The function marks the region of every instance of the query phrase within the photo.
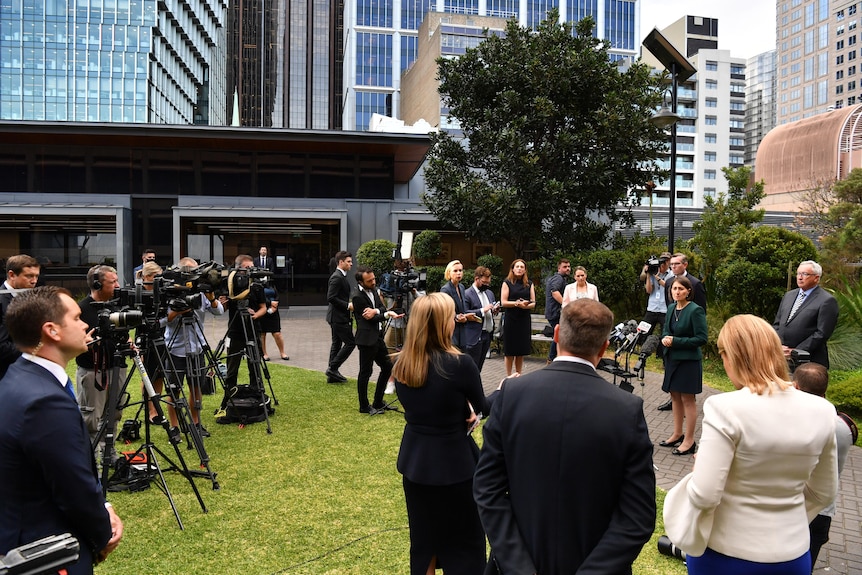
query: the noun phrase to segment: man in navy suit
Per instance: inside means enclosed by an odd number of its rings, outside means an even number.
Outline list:
[[[481,372],[487,354],[489,350],[494,328],[494,317],[499,311],[494,295],[490,288],[491,280],[491,272],[487,267],[478,266],[474,273],[474,284],[464,291],[465,314],[468,319],[465,325],[463,335],[466,348],[465,352],[472,358]]]
[[[331,328],[331,346],[328,365],[325,373],[328,383],[341,383],[346,382],[346,378],[340,373],[339,369],[356,347],[350,314],[354,308],[350,298],[351,288],[347,275],[352,266],[352,255],[345,251],[338,251],[335,256],[337,264],[336,270],[329,277],[327,295],[328,307],[326,319]]]
[[[595,368],[609,344],[608,337],[613,325],[613,314],[605,305],[590,299],[579,299],[564,307],[554,337],[558,345],[558,355],[548,367],[519,377],[506,379],[498,391],[484,427],[484,443],[474,478],[474,495],[499,573],[557,575],[572,573],[631,574],[631,565],[652,534],[656,520],[655,481],[652,459],[653,448],[648,433],[641,399],[616,387],[597,374]]]
[[[829,363],[827,342],[835,328],[838,317],[838,304],[834,297],[818,285],[822,274],[822,268],[816,261],[802,261],[798,266],[796,278],[798,289],[791,290],[785,294],[777,312],[773,325],[781,340],[787,358],[795,348],[809,352],[811,361],[829,368]]]
[[[20,294],[9,307],[6,318],[10,335],[23,354],[10,368],[0,385],[0,462],[0,556],[14,548],[48,536],[69,532],[80,542],[79,560],[68,568],[69,575],[92,575],[94,563],[104,560],[118,545],[123,535],[123,524],[102,494],[88,433],[74,397],[74,390],[65,370],[66,364],[85,349],[89,341],[88,326],[80,317],[80,309],[67,290],[54,286],[43,286]]]
[[[36,287],[40,274],[40,263],[34,258],[25,254],[19,254],[8,258],[6,264],[6,279],[0,287],[5,290],[30,289]],[[10,339],[4,322],[4,318],[6,310],[14,298],[14,293],[0,293],[0,380],[10,365],[14,363],[21,354]]]
[[[352,303],[357,325],[355,340],[359,350],[359,373],[357,379],[357,386],[359,402],[359,412],[374,414],[384,410],[385,405],[383,401],[384,391],[392,370],[392,365],[382,331],[382,324],[385,320],[404,316],[391,310],[387,311],[376,289],[375,273],[368,267],[360,266],[355,275],[359,290],[353,297]],[[373,369],[374,362],[381,368],[374,394],[373,403],[369,405],[367,394],[368,385]]]
[[[682,253],[676,253],[671,256],[669,266],[673,276],[666,278],[665,287],[665,300],[668,306],[673,302],[671,295],[671,288],[676,277],[687,277],[692,284],[692,300],[706,311],[707,307],[707,295],[704,286],[700,280],[687,272],[688,260],[686,255]]]

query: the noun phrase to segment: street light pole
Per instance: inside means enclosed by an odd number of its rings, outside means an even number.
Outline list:
[[[676,193],[677,159],[677,132],[678,120],[671,125],[671,149],[670,160],[669,213],[668,236],[668,252],[672,254],[675,253],[674,246],[675,232],[675,215]],[[672,83],[671,96],[671,112],[676,115],[677,114],[678,86],[676,63],[671,63],[671,71]]]

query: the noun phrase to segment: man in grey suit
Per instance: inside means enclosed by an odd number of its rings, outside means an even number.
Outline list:
[[[328,366],[325,373],[328,383],[345,383],[347,378],[340,373],[339,369],[356,347],[352,326],[351,313],[353,309],[353,304],[351,300],[351,286],[347,278],[347,274],[352,267],[352,254],[345,251],[338,251],[335,256],[337,264],[336,269],[329,278],[327,295],[328,305],[326,320],[331,328],[331,346]]]
[[[609,344],[608,337],[613,325],[613,314],[606,306],[591,299],[579,299],[564,307],[554,335],[559,355],[544,369],[504,381],[495,397],[489,418],[484,427],[484,443],[474,478],[474,495],[499,573],[520,575],[577,573],[631,574],[631,565],[653,532],[656,517],[655,482],[652,460],[653,447],[649,437],[641,399],[618,388],[598,375],[595,368]]]
[[[829,368],[829,363],[827,342],[835,328],[838,317],[838,304],[834,297],[819,286],[823,268],[816,262],[808,260],[799,264],[796,277],[798,289],[791,290],[784,295],[773,324],[781,340],[786,357],[790,357],[791,352],[795,349],[807,351],[810,355],[810,361]]]

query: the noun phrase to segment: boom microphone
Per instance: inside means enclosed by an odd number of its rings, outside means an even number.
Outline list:
[[[661,340],[659,336],[655,335],[650,335],[645,341],[640,350],[639,357],[633,368],[633,372],[638,372],[645,366],[646,360],[648,357],[656,352],[660,344]]]

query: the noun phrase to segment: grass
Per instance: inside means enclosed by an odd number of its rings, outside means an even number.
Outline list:
[[[267,435],[264,422],[244,427],[214,424],[212,411],[220,397],[205,397],[204,422],[213,435],[205,441],[213,471],[217,472],[221,490],[214,492],[208,479],[195,480],[209,513],[203,513],[188,482],[175,472],[166,473],[167,482],[186,530],[179,530],[167,497],[154,486],[140,493],[110,493],[109,498],[125,523],[125,538],[116,552],[96,570],[96,574],[137,575],[143,571],[160,575],[229,574],[260,575],[276,573],[305,574],[391,574],[408,572],[409,533],[400,476],[395,467],[404,421],[399,413],[371,417],[358,414],[354,381],[342,386],[325,384],[323,374],[291,367],[276,365],[270,367],[273,385],[279,404],[272,419],[273,434]],[[654,538],[646,544],[633,570],[640,574],[685,574],[683,562],[657,554],[656,540],[663,531],[660,511]],[[154,443],[174,461],[178,460],[161,427],[153,430]],[[198,462],[182,444],[179,449],[191,468]],[[661,506],[665,495],[657,489],[657,500]]]

